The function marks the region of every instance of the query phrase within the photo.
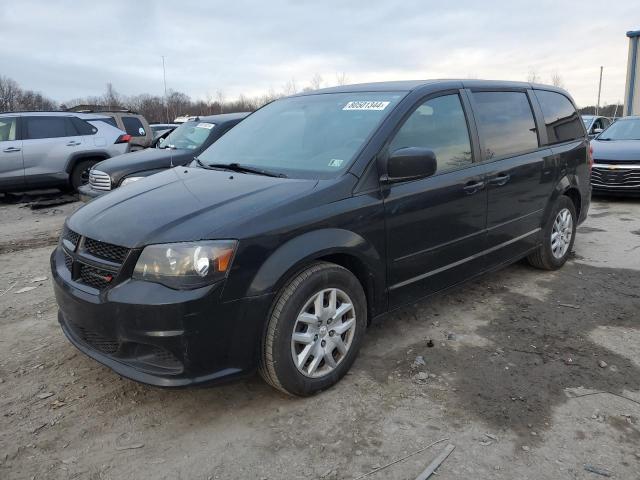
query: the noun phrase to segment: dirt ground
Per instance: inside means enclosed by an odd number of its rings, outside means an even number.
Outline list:
[[[449,439],[365,479],[413,479],[450,443],[457,447],[437,472],[440,479],[596,479],[605,477],[584,469],[588,464],[618,479],[640,479],[640,200],[594,199],[589,218],[579,229],[573,258],[560,272],[541,272],[519,263],[459,288],[389,315],[371,326],[363,349],[350,374],[334,388],[308,400],[284,397],[257,378],[220,387],[173,391],[144,386],[122,378],[74,349],[58,327],[49,271],[49,256],[64,218],[78,207],[77,203],[34,211],[20,205],[0,205],[0,479],[126,479],[355,479],[441,439]],[[19,294],[22,287],[37,287]]]

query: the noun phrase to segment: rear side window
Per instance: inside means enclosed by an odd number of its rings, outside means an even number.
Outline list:
[[[123,116],[122,120],[126,133],[132,136],[145,136],[146,132],[143,125],[140,120],[136,117],[127,116]]]
[[[111,117],[97,117],[99,118],[94,118],[87,120],[92,122],[96,121],[100,121],[112,126],[116,128],[118,128],[115,118]]]
[[[87,122],[76,117],[72,117],[71,120],[77,131],[79,135],[92,135],[97,132],[97,128],[93,126]]]
[[[532,111],[526,93],[522,92],[476,92],[472,94],[475,101],[478,126],[484,142],[486,160],[491,160],[502,157],[515,155],[538,148],[538,141],[536,127]]]
[[[4,118],[0,118],[0,142],[5,141],[11,141],[16,140],[16,128],[17,124],[16,117],[6,117]]]
[[[536,90],[535,92],[540,104],[544,118],[549,144],[559,143],[572,140],[583,137],[585,135],[583,126],[579,116],[569,99],[563,95],[555,92],[540,90]],[[604,128],[602,119],[598,119],[596,128]]]
[[[437,168],[437,173],[443,173],[465,167],[472,163],[471,149],[467,124],[464,112],[458,95],[447,95],[428,100],[417,108],[406,121],[397,133],[389,148],[390,152],[407,147],[421,147],[430,149],[436,154]]]
[[[39,139],[64,137],[77,135],[76,130],[69,117],[56,116],[48,117],[43,116],[39,117],[24,117],[24,129],[25,139]]]

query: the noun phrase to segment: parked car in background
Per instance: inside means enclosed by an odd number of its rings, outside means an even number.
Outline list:
[[[620,117],[604,131],[597,136],[591,142],[593,153],[594,163],[592,171],[591,182],[595,193],[640,195],[640,116]]]
[[[154,142],[160,137],[165,136],[177,127],[179,126],[179,124],[173,123],[174,124],[158,123],[151,123],[150,126],[152,130],[153,134]]]
[[[612,119],[603,116],[589,115],[583,115],[581,116],[588,134],[592,138],[600,133],[605,129],[612,123]]]
[[[102,162],[94,166],[89,175],[89,184],[82,186],[79,190],[81,200],[88,201],[112,190],[172,167],[191,163],[197,156],[248,115],[248,113],[233,113],[201,117],[200,121],[188,122],[181,125],[170,133],[153,148],[138,151]]]
[[[131,136],[131,150],[133,151],[152,146],[154,138],[153,131],[144,116],[128,109],[111,109],[107,107],[95,105],[80,105],[68,110],[70,111],[84,113],[97,113],[108,117],[113,120],[108,120],[110,124],[122,130],[126,133]]]
[[[101,115],[63,112],[21,112],[0,114],[0,191],[18,190],[56,187],[75,190],[88,181],[90,168],[102,160],[129,152],[131,137],[104,120],[109,118]]]
[[[526,83],[467,80],[441,80],[417,82],[394,82],[335,87],[276,100],[253,113],[199,155],[192,166],[170,169],[104,196],[84,206],[67,219],[61,241],[50,259],[62,330],[79,349],[124,376],[163,387],[216,383],[251,374],[257,368],[270,385],[292,395],[309,395],[332,386],[351,368],[371,319],[526,256],[536,268],[559,269],[571,254],[577,225],[586,218],[590,201],[588,137],[570,96],[562,89]]]

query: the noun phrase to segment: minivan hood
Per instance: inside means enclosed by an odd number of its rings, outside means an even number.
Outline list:
[[[265,211],[313,190],[318,182],[313,180],[279,178],[217,170],[207,170],[200,168],[176,167],[115,190],[92,201],[81,208],[68,219],[68,225],[72,230],[93,239],[132,248],[150,244],[220,238],[233,238],[224,235],[225,226],[236,223],[242,219],[257,217]]]
[[[117,185],[123,177],[134,173],[148,170],[168,168],[172,166],[183,165],[193,160],[193,156],[196,155],[196,150],[147,148],[146,149],[119,155],[103,161],[92,167],[107,174],[112,178],[112,183]]]
[[[599,160],[634,161],[640,164],[640,140],[622,140],[600,141],[596,139],[591,141],[591,145],[593,149],[593,156],[595,163]]]

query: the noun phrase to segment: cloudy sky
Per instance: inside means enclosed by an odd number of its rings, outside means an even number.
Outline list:
[[[167,88],[185,92],[195,98],[215,97],[219,90],[229,99],[242,94],[251,96],[282,89],[292,79],[299,90],[308,85],[315,74],[319,74],[326,85],[335,84],[337,73],[345,73],[349,83],[420,78],[478,78],[526,80],[532,70],[546,84],[556,72],[579,105],[595,104],[600,64],[604,66],[602,103],[612,103],[623,99],[628,42],[624,32],[640,28],[638,0],[592,1],[435,1],[404,0],[395,2],[370,0],[306,1],[196,1],[106,0],[99,2],[23,0],[3,3],[0,12],[0,75],[11,77],[24,87],[41,92],[59,101],[103,93],[108,81],[122,94],[163,93],[161,55],[166,57]]]

